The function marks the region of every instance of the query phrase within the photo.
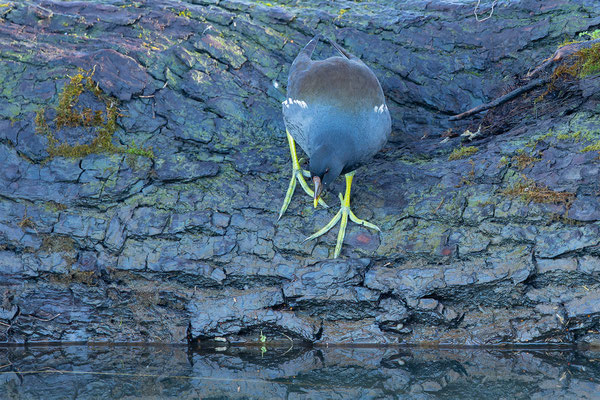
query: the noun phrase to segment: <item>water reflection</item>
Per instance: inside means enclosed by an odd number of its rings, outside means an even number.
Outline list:
[[[81,399],[131,398],[292,399],[310,399],[449,398],[507,399],[554,398],[597,398],[600,393],[600,352],[544,349],[513,350],[485,349],[361,348],[268,349],[264,353],[258,348],[230,348],[223,351],[205,350],[189,351],[184,347],[132,346],[69,346],[65,347],[0,347],[0,398]]]

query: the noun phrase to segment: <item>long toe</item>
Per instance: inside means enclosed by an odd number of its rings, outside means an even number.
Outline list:
[[[295,175],[292,175],[285,198],[278,217],[278,221],[281,218],[287,209],[291,201],[291,199],[295,190],[296,184],[296,179]]]
[[[337,224],[338,221],[341,217],[343,211],[341,208],[336,215],[322,228],[321,229],[305,239],[304,242],[314,239],[326,233]]]
[[[365,220],[361,219],[358,218],[352,211],[353,210],[349,210],[349,216],[352,222],[375,230],[381,233],[381,229],[377,226]]]
[[[334,258],[336,258],[340,255],[345,235],[348,219],[360,225],[379,231],[381,230],[375,225],[365,220],[357,218],[350,208],[345,202],[340,194],[341,207],[335,216],[322,228],[305,239],[305,242],[316,238],[326,233],[330,230],[340,221],[340,226],[337,237],[335,250],[334,251]]]

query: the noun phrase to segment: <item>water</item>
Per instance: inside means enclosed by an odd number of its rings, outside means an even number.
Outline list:
[[[260,347],[188,351],[187,347],[149,346],[39,346],[35,347],[0,347],[0,399],[165,399],[361,399],[549,399],[571,398],[600,399],[600,351],[582,351],[535,348],[518,350],[480,349],[433,349],[396,347],[380,348],[267,348],[261,351]]]

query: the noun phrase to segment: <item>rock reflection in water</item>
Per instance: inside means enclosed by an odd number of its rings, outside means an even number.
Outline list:
[[[595,398],[600,392],[600,352],[546,349],[509,350],[491,349],[356,348],[269,349],[261,355],[260,348],[229,348],[225,351],[203,350],[189,351],[184,347],[124,346],[68,346],[64,347],[0,347],[0,398],[86,399],[91,398],[177,398],[250,399],[401,398],[504,398],[509,399],[550,398]]]

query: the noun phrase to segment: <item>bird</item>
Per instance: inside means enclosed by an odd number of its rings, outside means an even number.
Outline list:
[[[382,88],[375,74],[365,63],[332,40],[327,40],[338,53],[334,56],[321,60],[312,60],[313,51],[322,37],[318,33],[299,53],[291,65],[288,78],[286,101],[282,101],[282,112],[292,159],[292,177],[279,215],[280,219],[289,205],[298,181],[306,193],[312,197],[314,208],[319,204],[327,206],[320,197],[340,175],[345,175],[346,187],[344,195],[339,192],[340,208],[331,221],[304,241],[311,240],[325,234],[341,220],[334,252],[334,258],[338,257],[341,251],[348,219],[363,226],[380,231],[376,225],[355,216],[350,207],[351,186],[356,169],[365,164],[385,145],[391,132],[391,119]],[[309,157],[309,171],[303,170],[297,157],[296,142]],[[304,177],[310,177],[314,186],[312,191]]]

